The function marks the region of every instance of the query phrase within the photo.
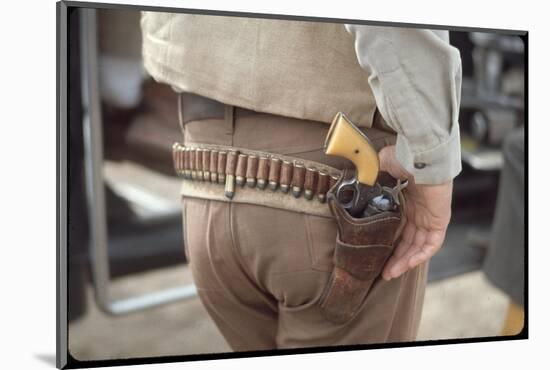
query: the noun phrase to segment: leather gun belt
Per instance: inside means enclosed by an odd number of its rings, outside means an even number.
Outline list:
[[[181,192],[183,196],[204,198],[222,201],[230,201],[260,205],[327,217],[332,217],[329,207],[325,204],[327,191],[335,184],[342,171],[321,163],[289,156],[240,148],[208,144],[185,146],[177,142],[173,146],[173,155],[174,167],[177,175],[183,178]]]

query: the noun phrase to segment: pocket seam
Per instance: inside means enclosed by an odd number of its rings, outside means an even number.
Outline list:
[[[187,203],[184,196],[182,196],[182,215],[183,231],[183,235],[184,251],[185,257],[188,264],[190,262],[189,249],[187,234],[188,234],[187,227],[188,227],[187,218]]]
[[[310,215],[304,214],[304,222],[306,229],[306,235],[308,246],[308,250],[310,258],[311,265],[311,269],[322,272],[331,272],[334,266],[333,262],[328,266],[319,266],[319,260],[317,250],[313,242],[310,221]],[[335,242],[333,248],[333,254],[335,247]]]

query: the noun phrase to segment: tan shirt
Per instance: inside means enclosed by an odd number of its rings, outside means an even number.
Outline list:
[[[355,123],[365,127],[371,127],[376,106],[373,94],[367,80],[369,75],[360,66],[355,55],[352,36],[346,31],[343,25],[326,23],[234,17],[144,12],[141,21],[143,32],[143,56],[145,67],[156,80],[170,84],[181,90],[208,97],[224,103],[262,112],[302,119],[306,119],[330,123],[339,110],[344,111]]]
[[[461,62],[459,52],[448,44],[448,33],[438,31],[325,23],[231,17],[144,12],[141,21],[143,33],[143,55],[145,67],[156,80],[170,84],[180,89],[253,110],[303,119],[310,119],[330,123],[336,111],[343,111],[360,126],[371,127],[376,106],[388,124],[398,135],[396,149],[398,160],[414,176],[417,183],[434,184],[445,182],[456,176],[461,169],[458,117],[461,82]]]

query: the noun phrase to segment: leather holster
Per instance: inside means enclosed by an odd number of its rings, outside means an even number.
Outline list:
[[[321,311],[328,320],[337,323],[344,323],[352,319],[360,309],[376,279],[378,278],[393,250],[395,242],[400,235],[404,221],[403,213],[404,199],[400,194],[400,201],[401,205],[397,211],[388,211],[364,218],[354,218],[341,205],[334,194],[338,186],[344,179],[349,177],[350,172],[345,171],[338,181],[327,193],[327,199],[330,209],[336,220],[338,229],[335,250],[333,258],[334,266],[330,279],[320,300]],[[395,180],[388,176],[379,176],[380,185],[395,186]]]

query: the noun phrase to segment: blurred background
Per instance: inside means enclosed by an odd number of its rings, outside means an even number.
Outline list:
[[[184,254],[180,208],[179,184],[172,167],[171,147],[181,136],[177,115],[176,95],[168,86],[158,84],[146,75],[141,65],[140,12],[135,10],[93,10],[72,9],[69,18],[69,230],[69,352],[79,360],[91,360],[223,352],[231,351],[196,298]],[[524,128],[524,42],[518,37],[504,34],[460,32],[451,31],[451,43],[461,51],[463,66],[463,84],[461,114],[463,170],[455,181],[452,220],[444,247],[431,261],[423,315],[418,340],[483,337],[501,335],[510,316],[510,293],[488,276],[484,269],[494,236],[493,225],[498,212],[497,202],[507,139]],[[520,221],[510,226],[523,233],[523,215]],[[516,268],[523,271],[524,262],[521,258],[514,261]],[[523,188],[516,192],[520,200],[524,199]],[[520,307],[524,304],[516,299],[513,306]]]

